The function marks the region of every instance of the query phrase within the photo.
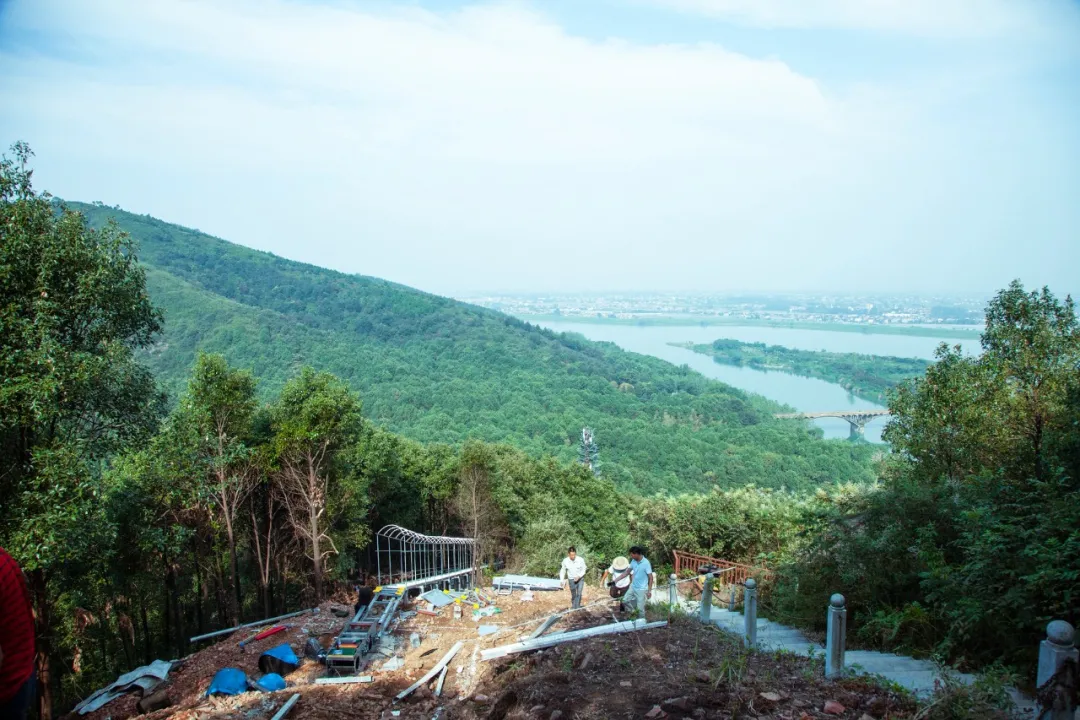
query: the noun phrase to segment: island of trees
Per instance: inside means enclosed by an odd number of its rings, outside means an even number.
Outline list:
[[[744,366],[763,371],[776,371],[824,380],[842,386],[857,397],[880,404],[886,403],[888,391],[905,381],[923,374],[930,363],[922,359],[822,351],[808,351],[761,343],[750,343],[729,339],[718,339],[710,344],[697,344],[689,343],[678,345],[702,354],[711,355],[716,362],[736,366]]]

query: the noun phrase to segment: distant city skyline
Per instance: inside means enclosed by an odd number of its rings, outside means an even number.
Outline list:
[[[236,0],[226,3],[203,0],[9,0],[0,3],[0,145],[25,139],[35,151],[35,184],[61,197],[119,206],[297,260],[455,296],[492,288],[552,292],[700,289],[705,292],[887,292],[993,294],[1015,278],[1063,296],[1080,291],[1080,23],[1076,0],[804,0],[408,0]]]

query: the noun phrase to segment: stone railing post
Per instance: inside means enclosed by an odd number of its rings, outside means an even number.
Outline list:
[[[1066,661],[1080,662],[1080,652],[1074,647],[1075,629],[1067,621],[1055,620],[1046,625],[1047,638],[1040,643],[1037,676],[1037,687],[1042,688]],[[1076,709],[1069,697],[1063,697],[1054,707],[1042,708],[1050,713],[1039,717],[1051,720],[1072,720]]]
[[[673,573],[669,577],[669,603],[671,612],[673,612],[678,604],[677,579],[677,575]]]
[[[728,608],[729,612],[734,612],[736,605],[736,587],[733,583],[730,587],[730,592]]]
[[[713,577],[712,573],[707,573],[704,578],[703,588],[700,606],[700,618],[702,622],[707,623],[712,622],[711,613],[712,587]]]
[[[744,602],[745,644],[749,647],[755,645],[756,641],[757,613],[757,595],[756,582],[752,577],[745,581]]]
[[[825,677],[831,679],[841,677],[844,672],[844,661],[846,638],[846,616],[845,597],[838,593],[831,596],[827,619],[826,652],[826,658]]]

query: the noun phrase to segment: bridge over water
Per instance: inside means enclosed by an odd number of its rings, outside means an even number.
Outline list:
[[[808,419],[831,418],[840,418],[848,422],[851,427],[850,438],[855,439],[863,437],[866,424],[874,418],[886,416],[890,414],[888,410],[846,410],[844,411],[830,411],[801,413],[779,414],[773,416],[778,419]]]

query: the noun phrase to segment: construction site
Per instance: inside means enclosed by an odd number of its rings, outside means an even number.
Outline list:
[[[713,623],[703,624],[697,614],[710,573],[725,575],[714,566],[689,567],[684,557],[678,581],[654,588],[643,618],[623,611],[603,586],[586,586],[576,610],[559,579],[488,572],[478,564],[472,539],[422,535],[398,526],[386,526],[375,535],[374,585],[350,592],[342,590],[320,606],[191,638],[199,650],[182,659],[157,662],[126,674],[87,698],[68,717],[74,720],[122,720],[128,717],[255,720],[362,718],[541,718],[548,720],[579,718],[771,718],[793,720],[822,717],[857,719],[909,717],[916,706],[910,697],[860,676],[827,680],[821,658],[748,647],[745,639]],[[725,594],[709,590],[705,603],[720,603]]]

